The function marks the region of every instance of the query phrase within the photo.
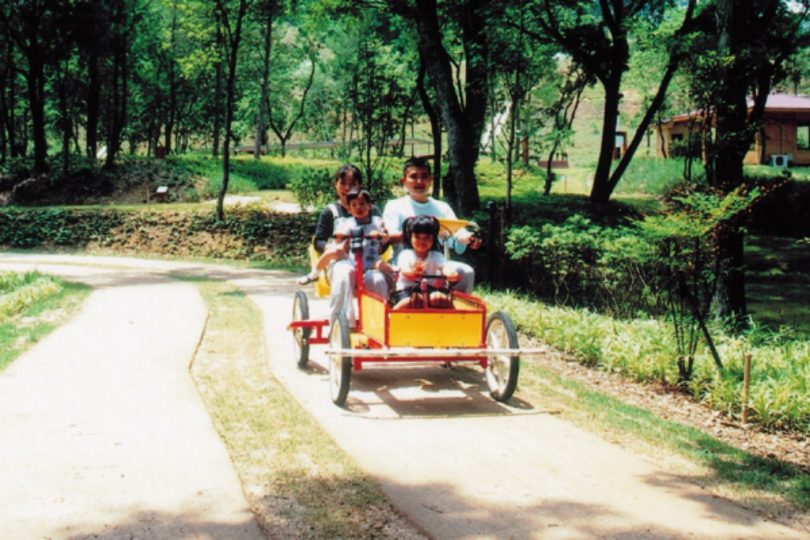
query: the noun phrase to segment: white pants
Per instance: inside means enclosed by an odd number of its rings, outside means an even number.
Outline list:
[[[355,268],[353,263],[347,259],[336,261],[330,268],[330,285],[331,289],[330,306],[330,324],[334,322],[341,311],[345,313],[350,326],[355,326],[355,311],[353,297],[355,285]],[[376,270],[367,270],[364,274],[364,287],[369,291],[378,295],[387,301],[388,295],[388,283],[384,273]]]

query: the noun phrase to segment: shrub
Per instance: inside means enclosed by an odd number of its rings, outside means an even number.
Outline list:
[[[288,266],[300,267],[306,265],[306,248],[314,228],[314,217],[309,214],[291,214],[275,213],[252,207],[239,207],[229,209],[223,222],[216,221],[213,211],[184,212],[152,209],[143,211],[129,210],[105,210],[77,208],[54,210],[32,209],[28,210],[0,209],[0,246],[20,248],[50,248],[54,247],[113,250],[117,252],[140,254],[149,253],[187,257],[212,257],[230,259],[266,260]]]
[[[740,416],[743,378],[743,362],[746,352],[753,356],[748,418],[767,428],[791,429],[810,435],[810,341],[797,339],[789,334],[771,334],[758,329],[740,337],[726,334],[720,329],[713,329],[718,350],[727,361],[725,369],[719,371],[711,360],[711,352],[704,346],[696,348],[695,373],[687,386],[693,397],[711,407],[734,417]],[[622,373],[640,381],[659,381],[670,385],[679,382],[680,372],[672,360],[677,354],[677,345],[666,321],[647,317],[619,320],[584,309],[553,306],[514,293],[487,291],[483,295],[492,310],[505,310],[511,315],[520,331],[530,334],[557,348],[576,355],[582,363]]]

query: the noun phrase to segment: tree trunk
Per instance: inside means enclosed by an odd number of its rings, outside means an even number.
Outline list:
[[[16,82],[15,71],[11,63],[12,59],[10,48],[7,60],[8,72],[8,93],[6,94],[4,89],[0,89],[4,99],[7,97],[5,104],[5,114],[4,118],[7,134],[6,141],[8,145],[8,156],[13,158],[17,156],[16,148],[17,144],[16,139],[16,117],[14,109],[14,105],[16,102]]]
[[[215,84],[212,143],[213,141],[212,155],[216,158],[219,154],[222,117],[221,102],[222,104],[222,89],[223,67],[221,60],[218,60],[215,64]],[[216,41],[218,50],[222,50],[223,46],[223,38],[221,24],[219,20],[216,21]]]
[[[257,117],[255,139],[254,158],[259,159],[261,151],[261,147],[262,141],[267,137],[266,130],[265,119],[268,117],[269,79],[270,57],[272,49],[272,29],[275,4],[275,0],[268,0],[266,8],[267,10],[265,23],[262,78],[260,100]],[[285,144],[282,140],[282,156],[285,156]]]
[[[66,60],[63,67],[64,71],[60,73],[57,81],[58,87],[59,106],[60,114],[60,126],[62,133],[62,172],[66,176],[69,166],[69,161],[70,141],[72,130],[68,111],[67,98],[67,76],[68,66]]]
[[[431,133],[433,141],[433,153],[434,157],[433,172],[436,179],[433,183],[433,197],[439,197],[441,193],[441,186],[442,140],[441,125],[439,115],[431,102],[425,84],[426,68],[420,54],[420,64],[419,75],[417,81],[417,88],[423,108],[428,116],[431,127]]]
[[[445,186],[445,196],[464,216],[481,207],[474,171],[479,154],[479,146],[488,95],[487,40],[485,25],[480,9],[487,3],[482,0],[467,2],[464,19],[460,21],[467,62],[465,85],[464,106],[456,91],[449,57],[443,45],[437,10],[436,0],[417,0],[416,13],[410,12],[418,31],[418,45],[420,53],[424,59],[427,72],[436,92],[442,123],[447,127],[448,147],[448,181]]]
[[[719,85],[717,98],[715,102],[715,133],[709,178],[710,182],[723,193],[729,193],[741,185],[743,181],[743,160],[750,143],[751,134],[748,129],[747,95],[748,87],[746,67],[742,61],[738,60],[727,66],[717,75],[725,84]],[[742,230],[735,226],[727,226],[716,232],[717,253],[721,268],[713,307],[716,315],[737,325],[743,323],[747,314],[744,283],[744,243]],[[740,27],[743,20],[742,11],[731,0],[719,0],[717,4],[716,21],[718,36],[718,50],[722,54],[738,55],[740,48],[746,29]]]
[[[232,125],[235,96],[235,75],[237,66],[238,52],[241,36],[242,23],[247,7],[247,0],[240,0],[235,28],[228,35],[226,40],[228,56],[228,76],[226,84],[225,127],[225,137],[223,153],[223,175],[221,187],[217,200],[216,215],[218,221],[224,221],[224,199],[228,189],[229,179],[230,145],[232,137]],[[220,15],[227,30],[229,28],[227,12],[221,0],[217,0]]]
[[[113,70],[112,101],[109,114],[111,118],[108,123],[107,154],[104,167],[109,170],[114,167],[121,145],[121,135],[126,124],[128,92],[128,45],[127,38],[129,31],[126,16],[125,7],[122,3],[118,8],[114,17],[115,35],[113,42],[113,55],[114,61]]]
[[[589,200],[600,203],[608,201],[612,192],[609,181],[614,152],[619,103],[621,98],[620,88],[621,80],[621,72],[616,74],[614,69],[614,74],[608,79],[603,82],[605,93],[605,102],[603,110],[603,119],[600,151]]]
[[[507,177],[506,202],[507,228],[511,220],[512,208],[513,175],[514,161],[515,163],[514,154],[516,150],[515,139],[516,141],[517,119],[519,112],[519,108],[520,97],[514,92],[511,97],[509,125],[509,132],[507,142]],[[515,86],[519,86],[518,82]]]
[[[47,168],[47,142],[45,132],[44,95],[44,64],[38,47],[34,45],[26,51],[28,57],[29,69],[27,73],[27,81],[29,104],[31,114],[33,141],[34,139],[34,172],[44,172]]]
[[[98,131],[99,109],[101,85],[99,71],[99,54],[97,48],[91,47],[89,51],[88,62],[88,81],[86,101],[86,140],[87,158],[94,162],[97,158],[98,152]]]
[[[713,300],[713,310],[716,316],[729,323],[735,328],[741,328],[747,325],[747,305],[745,291],[744,248],[744,234],[741,228],[735,226],[721,229],[717,232],[716,241],[717,255],[720,260],[721,273],[718,277],[717,286]]]

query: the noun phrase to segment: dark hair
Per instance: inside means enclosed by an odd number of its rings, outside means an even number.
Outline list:
[[[412,216],[406,220],[403,229],[403,242],[405,247],[409,249],[413,249],[411,238],[412,234],[429,234],[433,236],[433,243],[430,248],[439,250],[438,237],[440,226],[439,222],[436,217],[428,215]]]
[[[367,203],[371,204],[372,202],[371,195],[367,190],[363,189],[352,189],[346,196],[347,203],[349,203],[356,198],[361,197],[365,199]]]
[[[403,177],[406,173],[408,168],[414,167],[427,170],[430,175],[431,173],[431,168],[428,160],[422,157],[414,156],[407,159],[403,167]]]
[[[352,177],[356,181],[358,185],[362,185],[363,181],[362,174],[358,168],[354,165],[350,164],[343,164],[338,170],[332,182],[336,182],[340,179],[344,179],[347,173],[351,173]]]

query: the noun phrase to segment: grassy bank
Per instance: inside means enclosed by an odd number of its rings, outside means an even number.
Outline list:
[[[262,338],[261,313],[233,286],[223,282],[195,280],[210,313],[206,331],[193,364],[192,373],[216,426],[228,449],[251,505],[264,529],[279,538],[411,538],[418,537],[390,505],[376,486],[366,480],[360,470],[304,411],[270,373]]]
[[[21,354],[30,348],[75,313],[89,293],[89,287],[79,284],[65,282],[54,277],[33,272],[25,273],[0,272],[0,371]]]
[[[716,345],[725,366],[722,371],[717,370],[706,347],[699,348],[695,360],[695,369],[688,388],[695,400],[735,418],[741,416],[743,388],[743,367],[745,354],[752,354],[752,366],[749,405],[749,419],[767,428],[784,429],[810,434],[810,341],[777,334],[755,332],[745,336],[729,336],[715,329]],[[564,351],[575,354],[583,363],[627,375],[639,381],[658,381],[673,386],[678,383],[677,352],[673,332],[667,323],[652,319],[642,319],[623,321],[581,309],[553,307],[507,292],[491,292],[485,295],[490,304],[511,314],[520,329]]]

